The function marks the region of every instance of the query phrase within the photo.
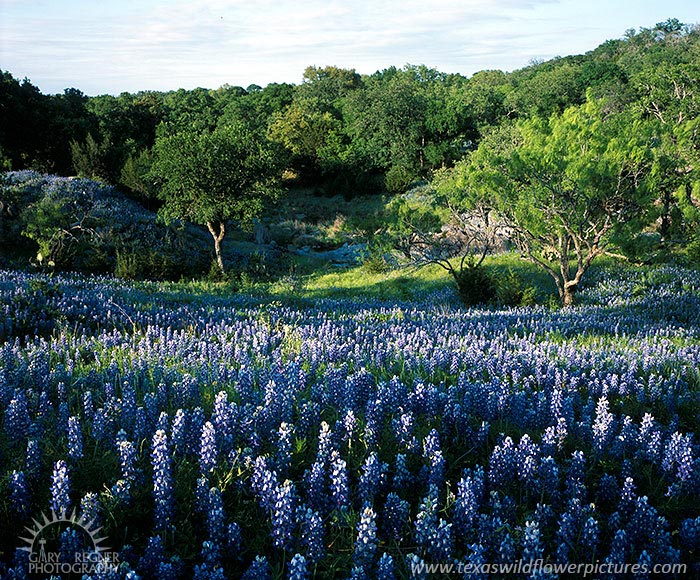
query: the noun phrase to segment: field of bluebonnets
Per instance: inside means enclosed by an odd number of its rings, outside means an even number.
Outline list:
[[[89,578],[381,578],[428,577],[416,567],[423,562],[504,563],[541,558],[550,563],[685,563],[699,575],[700,531],[700,273],[675,267],[615,271],[603,268],[592,273],[574,308],[465,309],[443,296],[426,296],[422,303],[392,304],[360,300],[267,302],[253,296],[211,296],[154,283],[130,284],[114,279],[0,272],[0,502],[2,578],[27,578],[28,556],[20,539],[42,514],[75,512],[95,522],[120,567]],[[56,540],[63,555],[84,541],[69,527]]]

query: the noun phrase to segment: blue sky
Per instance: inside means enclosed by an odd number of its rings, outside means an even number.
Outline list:
[[[263,86],[271,82],[301,83],[305,67],[333,65],[369,73],[394,65],[421,64],[446,72],[468,75],[483,69],[513,70],[527,65],[531,60],[584,53],[607,39],[622,37],[628,28],[649,27],[670,17],[696,24],[700,18],[697,0],[200,0],[0,0],[0,69],[9,71],[17,78],[28,78],[45,93],[57,93],[68,87],[76,87],[89,95],[197,87],[216,88],[224,84],[246,86],[253,83]]]

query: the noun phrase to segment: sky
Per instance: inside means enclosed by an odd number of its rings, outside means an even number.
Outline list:
[[[77,88],[89,95],[202,87],[265,85],[274,82],[300,84],[307,66],[336,66],[367,74],[393,66],[424,65],[446,73],[458,73],[468,76],[485,69],[516,70],[535,60],[585,53],[608,39],[621,38],[629,28],[648,27],[673,17],[691,25],[700,22],[697,0],[241,0],[0,0],[0,68],[19,79],[27,78],[45,94],[61,93],[66,88]]]

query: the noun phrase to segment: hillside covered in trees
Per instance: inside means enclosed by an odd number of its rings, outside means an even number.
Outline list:
[[[380,217],[379,228],[408,258],[419,245],[405,246],[447,220],[437,206],[464,212],[499,210],[497,197],[510,187],[511,198],[502,197],[500,208],[528,206],[529,217],[510,215],[510,226],[570,213],[574,207],[599,209],[596,219],[582,214],[578,224],[566,223],[566,227],[586,228],[595,221],[594,231],[571,237],[560,250],[567,255],[577,247],[578,271],[603,250],[600,241],[615,238],[615,251],[640,259],[640,234],[654,233],[662,243],[677,243],[698,255],[697,226],[700,82],[700,28],[671,19],[606,42],[586,54],[553,59],[511,72],[484,70],[469,77],[408,64],[365,75],[331,66],[306,68],[302,83],[153,92],[89,97],[72,87],[57,95],[44,95],[29,80],[19,81],[9,72],[0,72],[0,165],[7,170],[29,169],[59,176],[76,175],[116,187],[147,209],[207,226],[215,240],[219,265],[224,269],[219,248],[226,221],[249,222],[281,197],[282,185],[309,188],[318,195],[386,195],[391,207]],[[418,209],[400,196],[421,182],[442,196],[424,211],[424,224],[405,219]],[[174,199],[172,182],[183,183],[183,175],[172,175],[186,157],[218,169],[198,177],[190,170],[189,198]],[[241,199],[225,208],[221,204],[234,175],[263,176]],[[540,248],[520,247],[522,253],[547,269],[545,254],[558,242],[549,238]],[[13,199],[5,190],[3,216],[10,222]],[[566,200],[567,183],[576,183],[577,201]],[[519,241],[542,236],[525,226]],[[209,159],[208,150],[227,150],[226,158]],[[488,173],[508,177],[507,183],[488,182]],[[216,174],[211,199],[202,197]],[[253,158],[268,160],[253,167],[242,162]],[[532,202],[513,196],[518,189],[527,193]],[[173,151],[189,147],[180,161]],[[561,280],[560,295],[573,279]],[[554,147],[556,134],[562,134],[559,150]],[[558,159],[558,167],[541,165]],[[588,159],[575,168],[575,159]]]

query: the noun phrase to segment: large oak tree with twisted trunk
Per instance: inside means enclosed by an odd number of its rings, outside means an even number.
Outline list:
[[[225,272],[221,244],[225,236],[227,222],[247,223],[260,214],[265,205],[278,197],[280,190],[279,186],[280,162],[272,144],[263,137],[240,124],[233,124],[211,131],[189,131],[158,138],[155,144],[155,160],[151,170],[159,185],[159,196],[164,202],[161,212],[166,220],[181,219],[206,226],[213,238],[217,265],[221,272]]]

